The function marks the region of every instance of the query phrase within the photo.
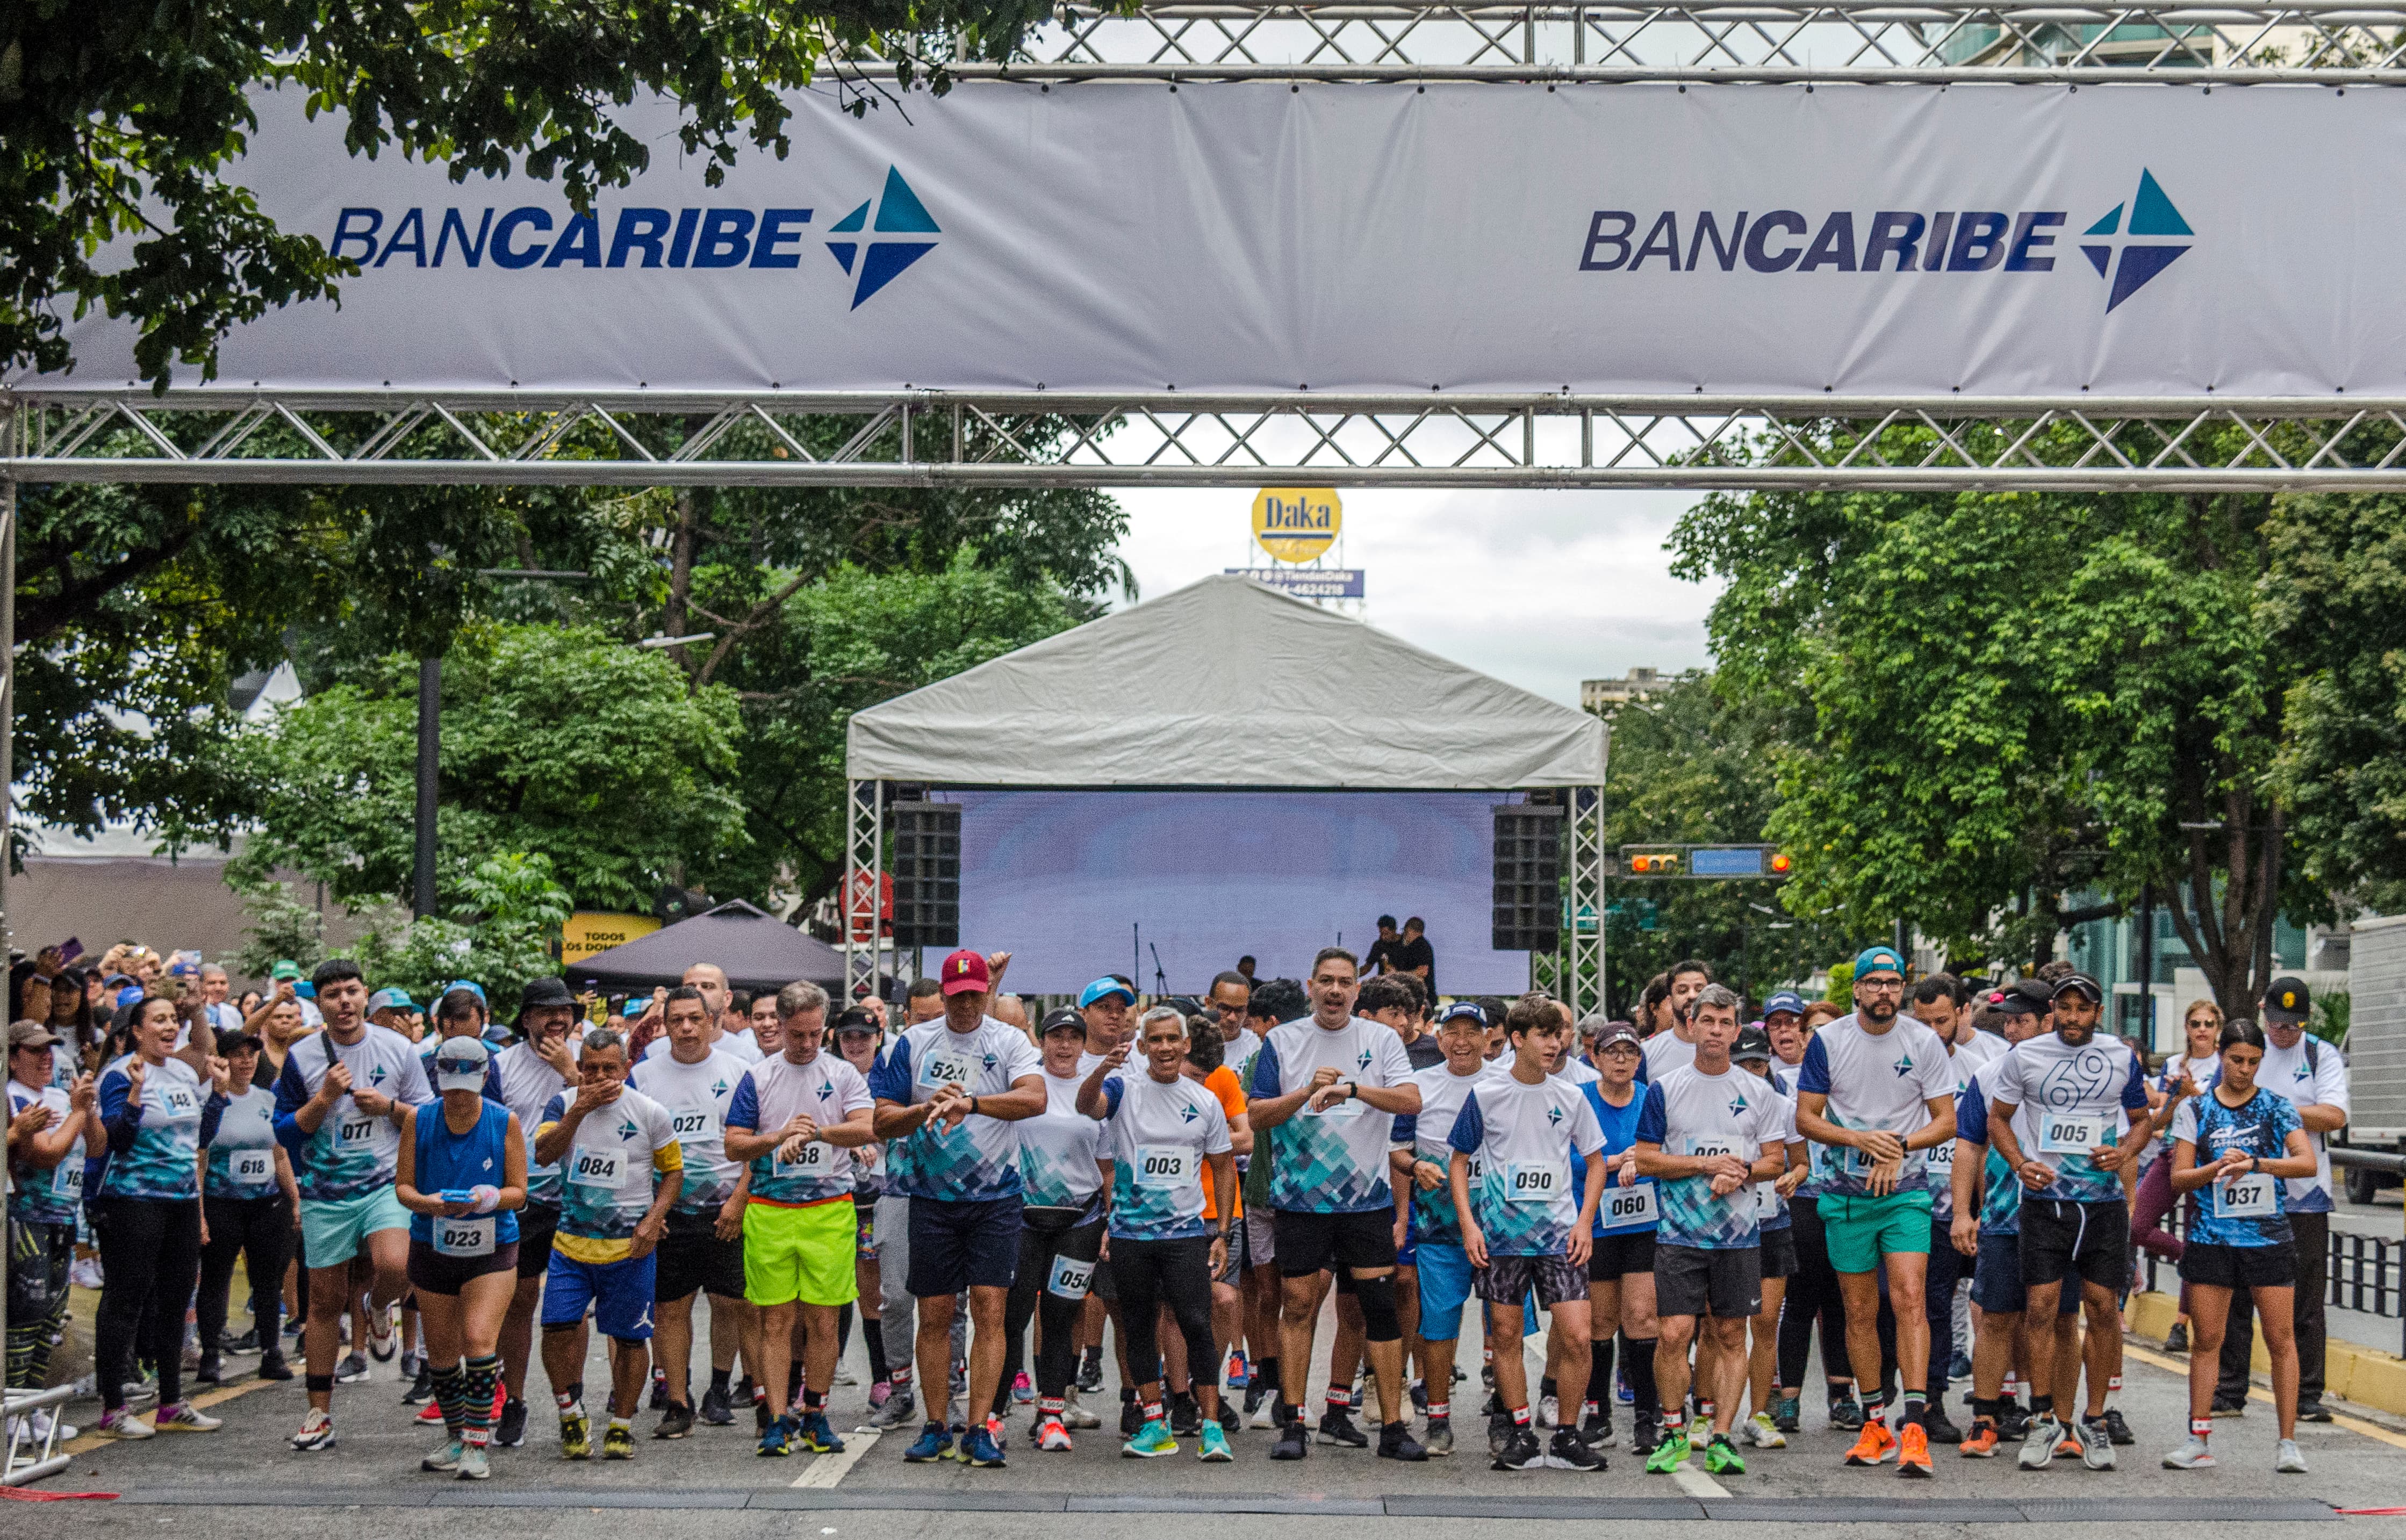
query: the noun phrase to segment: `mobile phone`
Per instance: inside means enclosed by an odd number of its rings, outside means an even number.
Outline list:
[[[78,939],[70,937],[59,948],[60,956],[63,964],[71,964],[83,954],[84,948]]]

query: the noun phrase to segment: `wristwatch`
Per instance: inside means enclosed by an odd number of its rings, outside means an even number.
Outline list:
[[[1358,1099],[1358,1084],[1351,1080],[1340,1082],[1346,1094],[1346,1099]]]

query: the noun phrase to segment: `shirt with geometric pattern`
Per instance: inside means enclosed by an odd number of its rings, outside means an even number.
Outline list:
[[[1345,1098],[1319,1113],[1301,1108],[1281,1126],[1269,1192],[1272,1208],[1283,1211],[1327,1213],[1370,1212],[1393,1207],[1388,1161],[1394,1121],[1356,1098]],[[1326,1029],[1307,1016],[1279,1025],[1268,1034],[1254,1059],[1249,1092],[1254,1101],[1283,1096],[1308,1087],[1320,1067],[1336,1068],[1337,1081],[1381,1089],[1403,1085],[1414,1074],[1403,1043],[1390,1026],[1358,1016],[1335,1030]]]
[[[1898,1015],[1885,1033],[1872,1034],[1851,1013],[1824,1024],[1808,1041],[1796,1081],[1796,1093],[1825,1095],[1824,1120],[1847,1130],[1891,1132],[1902,1140],[1930,1123],[1928,1101],[1953,1098],[1957,1088],[1945,1046],[1931,1028],[1909,1016]],[[1869,1196],[1870,1161],[1859,1148],[1832,1145],[1816,1166],[1818,1192]],[[1905,1152],[1895,1191],[1925,1192],[1932,1180],[1922,1151]]]
[[[1565,1254],[1584,1202],[1588,1156],[1603,1151],[1604,1135],[1581,1088],[1551,1075],[1531,1085],[1507,1071],[1482,1078],[1465,1098],[1449,1135],[1450,1149],[1469,1156],[1477,1176],[1471,1183],[1472,1210],[1493,1256],[1557,1256]]]
[[[869,1083],[873,1098],[907,1107],[925,1103],[943,1084],[953,1084],[973,1097],[1009,1094],[1017,1079],[1042,1075],[1041,1056],[1024,1032],[988,1015],[971,1033],[955,1033],[941,1017],[907,1029],[891,1047]],[[1022,1193],[1018,1139],[1013,1123],[973,1112],[949,1127],[932,1117],[916,1131],[886,1141],[888,1192],[912,1197],[952,1202],[990,1201]]]
[[[2134,1051],[2119,1038],[2098,1034],[2074,1046],[2054,1032],[2020,1041],[1996,1061],[1996,1075],[1984,1093],[1992,1111],[1997,1105],[2013,1105],[2013,1132],[2024,1158],[2051,1167],[2056,1175],[2045,1188],[2025,1195],[2084,1203],[2122,1203],[2124,1196],[2119,1173],[2098,1167],[2089,1152],[2045,1151],[2043,1130],[2053,1119],[2069,1118],[2095,1120],[2099,1144],[2117,1144],[2130,1119],[2147,1109],[2144,1067]]]
[[[1692,1066],[1672,1071],[1649,1088],[1636,1132],[1638,1141],[1656,1143],[1665,1155],[1729,1154],[1750,1166],[1780,1144],[1783,1123],[1778,1094],[1762,1080],[1734,1065],[1715,1075]],[[1659,1217],[1657,1244],[1712,1250],[1739,1250],[1760,1246],[1759,1198],[1750,1180],[1726,1194],[1713,1194],[1710,1175],[1657,1178]]]

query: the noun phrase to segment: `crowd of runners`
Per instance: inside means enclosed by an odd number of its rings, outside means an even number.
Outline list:
[[[337,1391],[399,1353],[435,1442],[422,1468],[482,1480],[548,1393],[561,1457],[616,1459],[746,1419],[761,1457],[842,1451],[830,1408],[856,1333],[868,1359],[866,1426],[908,1434],[900,1460],[1003,1466],[1015,1448],[1061,1453],[1112,1417],[1121,1453],[1233,1461],[1248,1429],[1274,1462],[1336,1445],[1406,1462],[1483,1450],[1495,1468],[1602,1472],[1621,1441],[1644,1472],[1734,1474],[1801,1430],[1817,1334],[1829,1426],[1855,1434],[1846,1465],[1930,1479],[1934,1452],[2109,1470],[2133,1436],[2115,1403],[2135,1239],[2178,1252],[2191,1358],[2191,1417],[2167,1467],[2212,1465],[2214,1416],[2233,1411],[2224,1335],[2261,1327],[2279,1420],[2275,1469],[2303,1471],[2293,1423],[2319,1408],[2319,1218],[2332,1208],[2324,1136],[2346,1121],[2344,1067],[2303,1033],[2304,986],[2276,980],[2257,1020],[2188,1022],[2187,1051],[2152,1071],[2137,1046],[2101,1029],[2103,991],[2068,968],[1977,994],[1875,945],[1853,959],[1851,1010],[1776,993],[1754,1012],[1696,963],[1649,986],[1636,1021],[1580,1020],[1550,996],[1440,1000],[1413,971],[1363,977],[1352,953],[1323,949],[1302,982],[1222,973],[1202,996],[1150,1000],[1114,975],[1038,1019],[1000,987],[1009,954],[955,951],[900,1006],[837,1003],[809,982],[745,1000],[708,964],[615,1017],[539,977],[505,1024],[464,981],[425,1012],[338,958],[305,980],[313,1021],[276,1036],[165,990],[123,1007],[104,1049],[32,1018],[9,1028],[10,1385],[41,1383],[79,1244],[95,1239],[105,1284],[94,1332],[104,1434],[128,1440],[219,1427],[187,1392],[186,1316],[196,1312],[202,1380],[252,1351],[264,1378],[289,1378],[279,1284],[295,1255],[305,1406],[290,1448],[334,1451]],[[225,1330],[236,1258],[252,1282],[250,1333]],[[590,1332],[606,1338],[607,1384],[586,1386]],[[1116,1361],[1119,1406],[1103,1403],[1106,1347]],[[1967,1425],[1946,1403],[1969,1368]],[[2300,1335],[2315,1327],[2301,1407]],[[2184,1206],[2186,1243],[2158,1227]]]

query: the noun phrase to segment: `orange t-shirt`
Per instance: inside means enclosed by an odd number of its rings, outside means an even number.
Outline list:
[[[1236,1119],[1246,1114],[1248,1105],[1236,1072],[1224,1065],[1205,1077],[1201,1083],[1217,1096],[1232,1127]],[[1216,1226],[1219,1210],[1213,1188],[1212,1166],[1207,1159],[1202,1165],[1202,1183],[1206,1222]],[[1234,1205],[1233,1218],[1242,1219],[1243,1208],[1240,1180]]]

